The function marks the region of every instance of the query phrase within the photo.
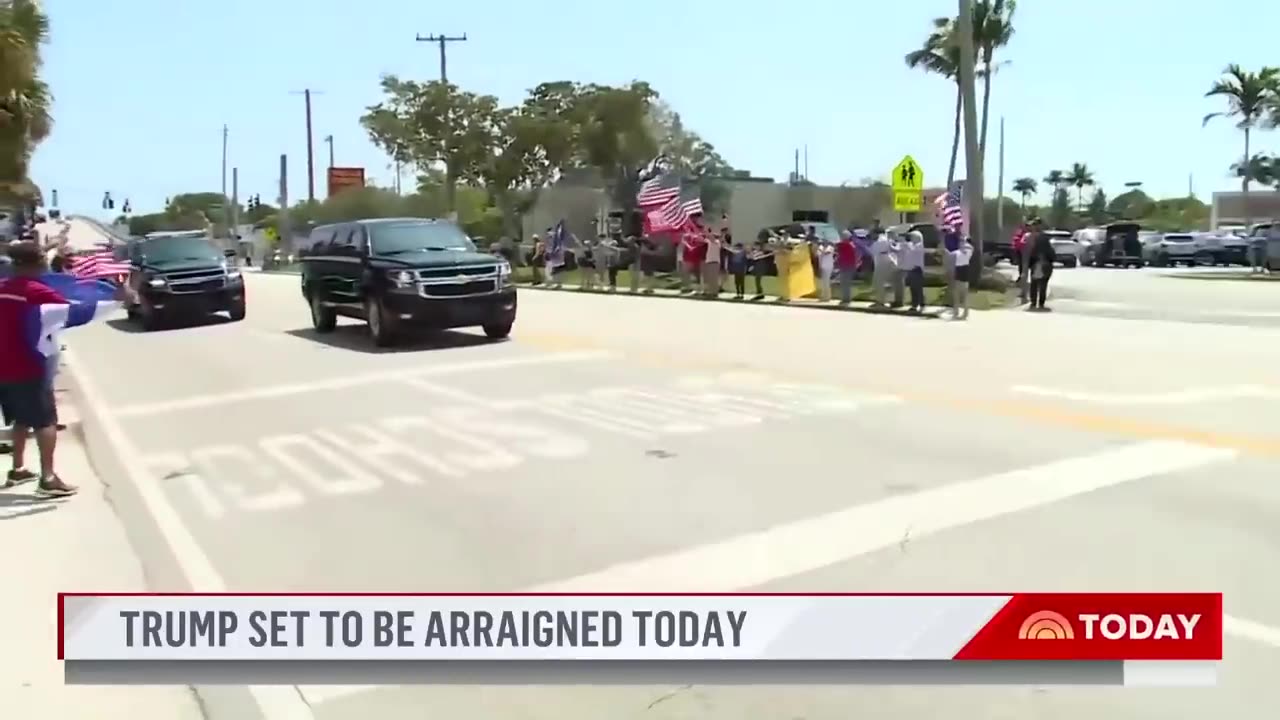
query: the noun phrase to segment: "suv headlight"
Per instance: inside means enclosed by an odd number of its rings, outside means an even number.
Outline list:
[[[388,272],[388,279],[397,287],[409,287],[414,285],[415,277],[411,271],[405,270],[394,270]]]
[[[164,278],[160,277],[152,277],[147,280],[148,285],[153,288],[159,288],[165,286],[166,282]]]
[[[227,280],[232,282],[240,280],[242,276],[241,272],[237,269],[228,268],[226,271],[226,276]]]
[[[512,285],[512,268],[509,262],[505,261],[498,264],[499,285],[504,287]]]

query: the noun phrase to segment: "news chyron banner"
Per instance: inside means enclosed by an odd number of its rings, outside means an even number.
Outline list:
[[[854,594],[640,594],[176,595],[63,594],[59,598],[59,658],[64,660],[68,684],[371,684],[492,683],[656,684],[771,683],[1079,685],[1214,685],[1224,646],[1221,594],[954,594],[872,595]]]

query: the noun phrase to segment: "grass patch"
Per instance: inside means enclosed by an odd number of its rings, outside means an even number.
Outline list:
[[[970,308],[976,310],[1000,309],[1016,304],[1017,297],[1016,292],[1005,289],[980,289],[970,291]],[[872,302],[874,298],[870,283],[864,280],[855,283],[853,297],[854,302]],[[671,274],[659,274],[653,286],[659,290],[678,290],[680,285],[678,276]],[[946,288],[941,285],[925,286],[925,298],[928,305],[941,305]],[[772,298],[780,295],[778,277],[765,276],[762,283],[765,295]],[[559,278],[565,285],[578,286],[581,281],[581,272],[576,269],[562,273]],[[623,270],[618,273],[618,292],[628,292],[631,286],[631,271]],[[533,279],[532,268],[522,267],[514,270],[516,282],[531,283]],[[734,287],[732,276],[723,278],[722,286],[731,297]],[[755,294],[755,280],[748,276],[746,286],[748,298]],[[833,296],[839,297],[839,291],[837,287],[833,289]],[[639,287],[644,288],[644,278],[640,278]]]

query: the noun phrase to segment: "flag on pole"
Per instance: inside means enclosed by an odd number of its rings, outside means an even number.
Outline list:
[[[670,232],[682,232],[692,223],[692,218],[703,213],[699,190],[695,188],[690,188],[673,197],[658,209],[652,210],[647,214],[646,219],[651,233]]]
[[[937,214],[941,228],[947,230],[962,231],[964,227],[966,218],[963,206],[964,181],[955,181],[947,192],[941,195],[934,201],[938,208]]]
[[[68,260],[68,270],[75,278],[83,280],[116,279],[130,272],[130,266],[128,262],[116,260],[112,251],[108,249],[90,254],[78,256],[71,256]]]
[[[671,201],[680,197],[681,180],[678,176],[671,173],[663,173],[642,183],[636,198],[637,205],[640,209],[645,210],[664,207]]]

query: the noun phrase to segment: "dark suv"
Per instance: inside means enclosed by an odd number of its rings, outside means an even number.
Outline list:
[[[447,220],[415,218],[382,218],[315,227],[300,258],[302,269],[301,291],[310,306],[314,329],[323,333],[333,331],[338,315],[365,320],[376,346],[393,345],[403,329],[410,327],[438,329],[480,326],[488,337],[501,340],[510,334],[517,312],[517,298],[508,261],[479,251],[463,231]]]
[[[246,297],[243,278],[231,259],[205,235],[196,233],[177,233],[169,235],[154,234],[128,244],[126,252],[131,267],[127,283],[129,289],[126,309],[131,320],[140,320],[147,330],[158,328],[165,320],[177,317],[227,312],[232,321],[243,320],[246,314]]]

